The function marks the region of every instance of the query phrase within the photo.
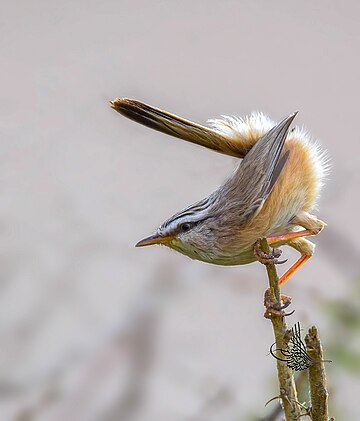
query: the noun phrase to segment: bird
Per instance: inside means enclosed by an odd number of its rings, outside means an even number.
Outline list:
[[[305,130],[296,126],[289,130],[297,112],[293,113],[276,124],[268,116],[258,111],[245,117],[225,116],[209,120],[207,125],[201,125],[133,99],[117,98],[110,102],[110,106],[119,113],[136,122],[166,134],[239,159],[239,163],[235,171],[210,195],[176,213],[161,224],[154,233],[138,242],[135,246],[140,247],[158,244],[171,248],[193,259],[222,266],[233,266],[247,264],[258,260],[264,264],[285,262],[278,259],[281,253],[280,246],[287,245],[300,252],[300,257],[279,279],[279,285],[283,285],[314,253],[315,245],[305,237],[318,235],[327,224],[311,213],[315,207],[329,169],[329,160],[327,154]],[[273,248],[271,253],[266,254],[259,248],[259,239],[264,237]]]

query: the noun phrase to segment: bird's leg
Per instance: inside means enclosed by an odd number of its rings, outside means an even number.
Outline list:
[[[301,257],[279,278],[279,284],[280,286],[284,284],[305,262],[311,258],[313,254],[315,249],[315,245],[309,241],[304,238],[297,238],[286,243],[301,253]]]
[[[274,247],[270,253],[267,253],[263,252],[261,247],[260,240],[259,240],[255,243],[254,248],[254,254],[258,261],[265,265],[270,264],[281,264],[286,262],[288,260],[284,260],[280,261],[278,259],[282,253],[283,252],[279,249],[275,248]]]
[[[279,279],[279,285],[281,286],[299,269],[309,258],[310,260],[311,255],[303,255],[283,274]]]
[[[286,241],[286,243],[301,253],[301,257],[279,278],[279,285],[283,285],[313,254],[315,248],[314,244],[302,237],[312,235],[318,235],[326,225],[324,222],[306,212],[303,212],[293,218],[291,222],[293,225],[305,227],[305,230],[294,232],[276,236],[268,237],[267,240],[270,245]]]
[[[264,316],[266,318],[270,318],[273,316],[287,316],[292,314],[294,312],[286,313],[285,314],[284,309],[288,307],[291,303],[292,299],[290,296],[282,295],[280,295],[280,297],[281,303],[275,302],[274,302],[272,298],[272,294],[270,288],[269,288],[265,291],[264,298],[264,305],[266,309]]]
[[[300,230],[302,231],[298,231],[285,234],[281,235],[267,237],[267,240],[270,246],[271,245],[277,243],[283,242],[287,242],[290,240],[300,238],[302,237],[315,235],[317,234],[310,230]]]
[[[287,242],[290,240],[308,236],[316,235],[320,233],[326,225],[324,222],[312,215],[306,212],[302,212],[293,218],[290,224],[296,226],[301,226],[305,228],[305,230],[287,233],[285,234],[267,237],[267,240],[270,245],[282,242]]]

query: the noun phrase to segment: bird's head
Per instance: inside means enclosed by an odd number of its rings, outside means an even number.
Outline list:
[[[145,238],[137,243],[135,247],[142,247],[157,244],[164,245],[182,253],[194,259],[201,260],[207,260],[207,256],[209,251],[209,244],[214,236],[213,231],[215,227],[215,222],[216,216],[211,213],[207,201],[210,199],[208,198],[176,214],[163,223],[156,231],[153,235]]]

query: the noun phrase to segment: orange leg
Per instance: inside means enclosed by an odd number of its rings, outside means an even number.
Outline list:
[[[309,258],[313,255],[315,246],[309,241],[302,237],[317,235],[326,225],[324,222],[311,215],[306,212],[300,212],[292,221],[293,224],[307,229],[302,230],[281,235],[271,236],[266,239],[271,246],[278,243],[286,243],[301,253],[301,257],[287,270],[285,274],[280,277],[279,281],[279,285],[283,285]]]
[[[276,236],[268,237],[267,240],[269,244],[274,244],[285,241],[287,242],[287,244],[293,247],[301,253],[301,257],[280,277],[279,282],[280,287],[282,285],[313,255],[314,250],[310,242],[301,238],[310,235],[316,235],[318,232],[311,230],[301,230],[303,231],[294,232]]]
[[[279,284],[280,286],[284,284],[309,258],[310,260],[311,255],[302,255],[280,278],[279,280]]]
[[[271,245],[275,243],[286,241],[306,236],[316,235],[316,232],[315,232],[311,230],[300,230],[302,231],[293,232],[281,235],[274,236],[268,237],[267,238],[268,243]]]

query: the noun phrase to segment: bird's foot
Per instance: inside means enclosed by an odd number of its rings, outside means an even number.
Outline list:
[[[288,316],[294,313],[294,311],[285,314],[284,309],[287,308],[291,304],[292,300],[291,296],[280,295],[280,302],[274,301],[272,295],[270,288],[265,291],[264,298],[264,305],[266,309],[265,314],[264,312],[264,317],[270,319],[275,316],[280,317]]]
[[[254,254],[258,261],[263,264],[265,265],[274,264],[281,264],[285,263],[288,259],[282,260],[278,260],[282,253],[282,250],[273,247],[270,253],[266,253],[262,250],[261,246],[260,241],[255,242],[254,250]]]

